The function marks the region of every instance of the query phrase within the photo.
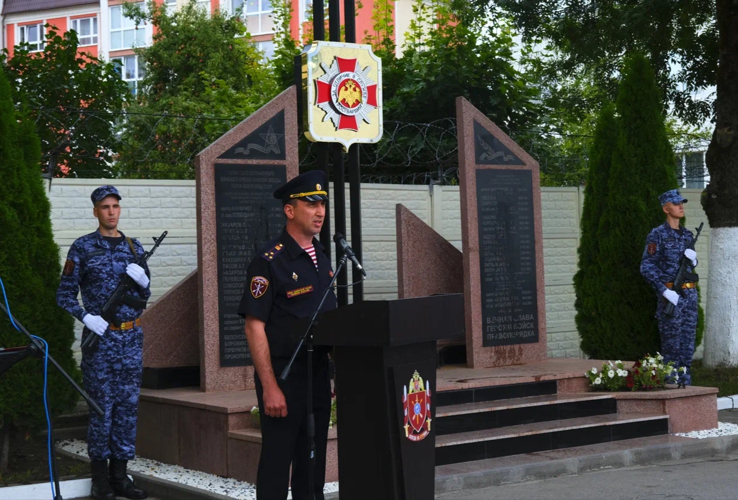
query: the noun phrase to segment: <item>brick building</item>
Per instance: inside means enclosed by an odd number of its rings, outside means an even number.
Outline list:
[[[2,48],[7,48],[11,58],[15,46],[26,41],[34,50],[43,51],[45,24],[56,27],[60,34],[72,29],[77,31],[80,43],[80,52],[87,52],[106,60],[118,60],[122,67],[121,75],[135,93],[139,81],[143,78],[145,69],[132,49],[136,47],[144,47],[152,43],[152,27],[148,25],[138,26],[123,14],[123,0],[0,0],[0,23],[2,27]],[[244,21],[254,40],[269,58],[274,53],[273,41],[275,24],[272,15],[272,5],[270,0],[197,0],[198,5],[212,12],[219,9],[232,14],[242,7]],[[395,0],[394,10],[397,46],[401,46],[412,17],[412,0]],[[292,0],[291,34],[297,40],[301,39],[303,26],[307,23],[313,0]],[[356,19],[357,37],[363,37],[365,32],[371,32],[374,0],[365,0]],[[155,0],[158,5],[164,3],[171,8],[175,8],[184,0]]]

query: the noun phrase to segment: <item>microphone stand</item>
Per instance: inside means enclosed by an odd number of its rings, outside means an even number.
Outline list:
[[[84,398],[87,403],[98,415],[103,416],[104,412],[99,406],[70,376],[57,362],[50,354],[46,353],[44,344],[32,336],[18,320],[12,316],[3,303],[0,301],[0,309],[5,312],[23,334],[27,336],[31,343],[27,348],[29,354],[41,357],[48,354],[48,359],[81,396]],[[60,491],[59,477],[57,471],[56,456],[53,449],[49,450],[52,457],[52,463],[51,467],[53,472],[56,496],[54,500],[63,500]],[[53,427],[49,418],[48,426],[49,438],[54,449]],[[45,400],[46,407],[49,408],[48,393],[45,393]],[[19,356],[16,360],[16,362],[25,358],[25,356]]]
[[[320,303],[312,315],[305,333],[301,339],[292,356],[289,362],[280,375],[279,379],[285,382],[300,350],[306,343],[307,355],[307,429],[310,455],[309,458],[309,473],[308,486],[309,490],[308,499],[315,500],[315,481],[314,474],[316,457],[315,456],[316,449],[315,444],[315,420],[313,406],[313,340],[312,329],[316,324],[316,319],[327,297],[328,293],[332,290],[336,280],[341,270],[346,264],[348,256],[344,252],[340,258],[336,269],[329,285],[324,292]]]

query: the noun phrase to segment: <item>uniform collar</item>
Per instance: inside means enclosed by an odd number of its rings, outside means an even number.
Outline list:
[[[684,226],[680,224],[678,229],[675,229],[670,226],[668,222],[666,222],[663,224],[666,229],[670,231],[682,232],[684,228]]]
[[[107,240],[103,237],[99,231],[99,227],[93,234],[95,235],[96,239],[97,245],[107,249],[112,249],[109,244]],[[118,230],[118,233],[119,231],[121,238],[122,236],[125,240],[125,236],[122,231]]]
[[[280,237],[279,241],[283,243],[287,251],[293,260],[299,255],[305,251],[284,228]],[[319,251],[323,252],[324,248],[317,238],[313,238],[312,243],[316,249],[316,253]]]

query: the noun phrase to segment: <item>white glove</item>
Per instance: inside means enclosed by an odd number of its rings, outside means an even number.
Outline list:
[[[691,260],[693,267],[697,265],[696,253],[694,250],[690,249],[686,249],[684,253],[684,254],[687,258]]]
[[[679,299],[679,295],[674,291],[670,289],[667,288],[662,294],[665,298],[675,306],[676,306]]]
[[[137,284],[143,288],[147,288],[150,282],[150,281],[143,268],[137,264],[133,263],[129,263],[126,269],[126,272]]]
[[[101,316],[86,314],[83,318],[83,322],[87,328],[99,336],[103,336],[107,329],[109,324]]]

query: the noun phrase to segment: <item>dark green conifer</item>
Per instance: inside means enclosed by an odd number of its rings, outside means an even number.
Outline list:
[[[608,182],[618,131],[614,105],[610,104],[602,109],[599,116],[589,157],[587,181],[584,190],[584,198],[580,225],[581,233],[578,251],[579,261],[578,270],[574,277],[576,317],[575,321],[582,340],[582,350],[590,353],[593,349],[587,344],[598,336],[592,332],[598,330],[602,319],[599,313],[598,301],[602,299],[600,291],[602,287],[600,268],[600,247],[598,237],[599,224],[606,210],[607,195],[609,190]]]
[[[0,72],[0,191],[0,277],[3,281],[13,316],[24,325],[29,332],[45,339],[49,343],[51,355],[73,376],[77,371],[71,348],[74,339],[73,320],[68,314],[56,305],[55,296],[61,272],[59,249],[53,238],[50,217],[50,207],[39,168],[41,157],[40,143],[33,123],[15,109],[11,96],[11,89],[4,72]],[[43,360],[28,358],[14,366],[0,376],[0,423],[3,427],[3,439],[10,439],[13,435],[7,431],[30,431],[45,426],[46,421],[42,399],[43,377]],[[50,363],[48,389],[52,413],[68,409],[77,399],[76,393]],[[8,318],[3,313],[0,318],[0,346],[6,347],[28,345],[28,339],[13,328]],[[6,462],[7,457],[0,457],[0,466]]]
[[[625,64],[617,102],[618,126],[617,143],[613,154],[605,206],[596,236],[599,246],[600,279],[597,294],[597,325],[582,331],[582,349],[593,358],[639,359],[643,354],[656,352],[660,345],[657,323],[654,317],[656,300],[654,292],[640,274],[640,264],[646,237],[651,229],[664,222],[664,214],[657,198],[664,191],[678,187],[675,158],[667,136],[663,111],[662,97],[654,79],[654,74],[648,59],[639,53],[629,57]]]

